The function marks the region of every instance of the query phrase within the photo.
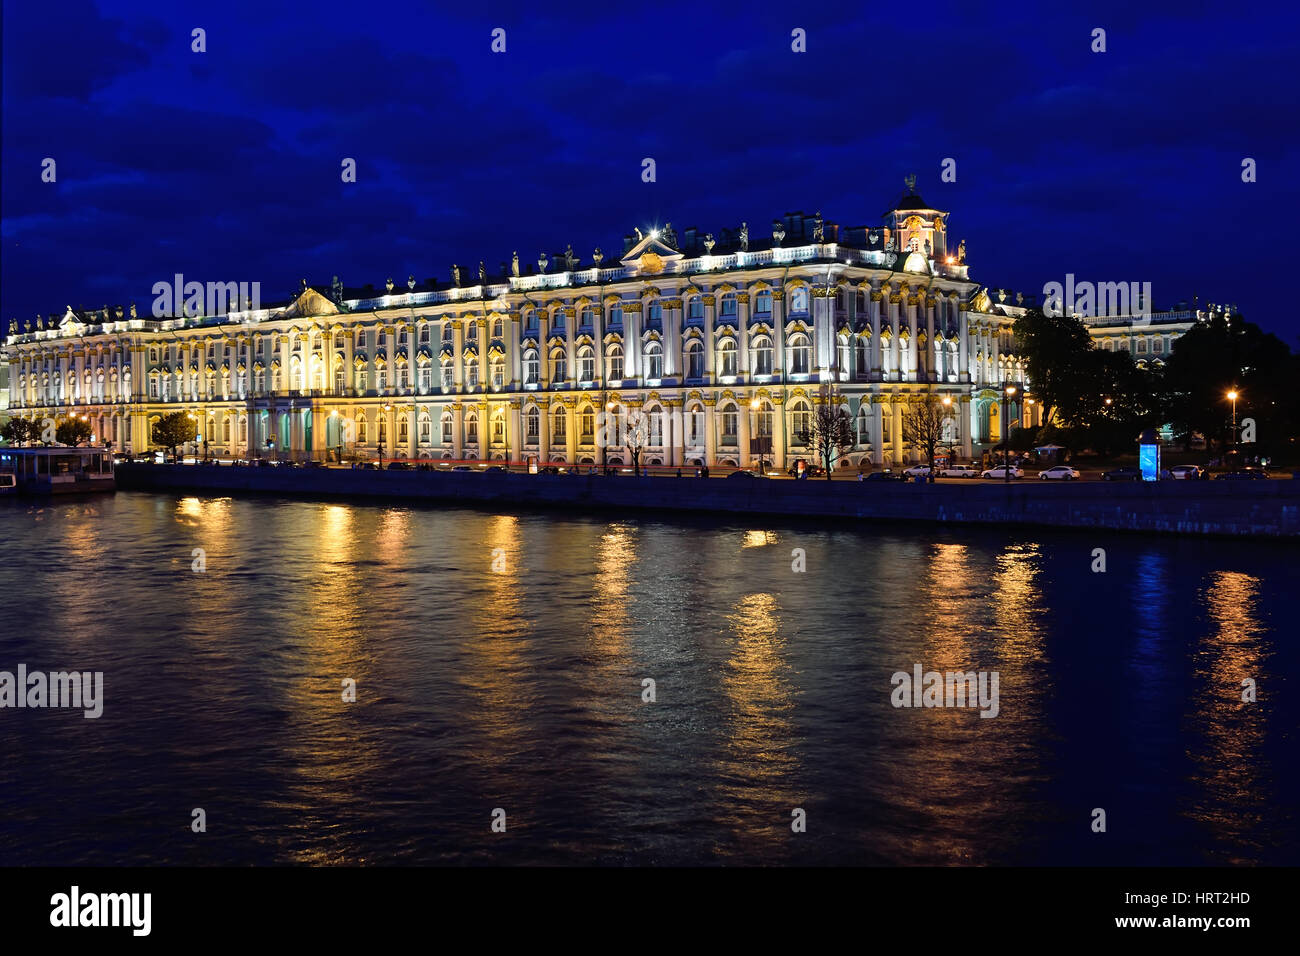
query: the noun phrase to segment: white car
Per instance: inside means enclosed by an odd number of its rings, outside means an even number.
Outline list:
[[[940,476],[947,478],[974,478],[979,477],[980,473],[978,469],[973,466],[965,465],[953,465],[940,470]]]
[[[1077,480],[1081,477],[1079,472],[1070,466],[1066,465],[1057,465],[1038,473],[1038,478],[1046,480]]]
[[[923,477],[928,477],[930,474],[930,467],[923,464],[921,465],[915,465],[904,470],[903,475],[908,478]]]
[[[999,465],[985,470],[981,473],[981,477],[985,479],[1004,479],[1008,477],[1011,479],[1020,479],[1023,475],[1023,471],[1014,465],[1004,466]]]
[[[1201,467],[1193,464],[1173,466],[1170,470],[1170,477],[1174,480],[1198,480],[1203,478],[1205,473]]]

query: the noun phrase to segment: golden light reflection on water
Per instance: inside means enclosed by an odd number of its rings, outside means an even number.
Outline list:
[[[742,546],[743,549],[768,546],[778,543],[778,536],[776,532],[760,530],[751,530],[746,532]]]
[[[737,812],[735,829],[737,838],[750,839],[756,832],[782,838],[788,830],[771,827],[771,821],[763,816],[772,807],[790,808],[798,805],[798,793],[790,784],[798,764],[792,716],[795,707],[785,638],[782,634],[781,608],[776,597],[769,592],[749,593],[736,602],[726,619],[733,639],[721,684],[729,702],[727,753],[722,765],[723,779],[746,781],[729,796],[736,806],[749,808],[749,813]]]
[[[477,581],[467,598],[468,624],[465,647],[470,662],[461,671],[468,693],[467,726],[472,728],[478,750],[471,759],[483,762],[501,762],[504,754],[512,753],[518,740],[527,737],[530,717],[526,649],[533,627],[521,611],[521,585],[526,561],[519,517],[498,514],[485,521],[482,555],[470,564]]]
[[[410,531],[411,512],[407,509],[393,508],[385,511],[381,519],[376,542],[376,556],[393,563],[401,563],[402,557],[400,553],[406,542]]]
[[[1259,695],[1268,693],[1266,627],[1260,618],[1259,579],[1243,573],[1224,571],[1214,574],[1202,596],[1214,630],[1196,651],[1196,678],[1200,687],[1194,709],[1187,718],[1200,726],[1201,733],[1193,738],[1202,742],[1191,753],[1196,768],[1192,778],[1202,787],[1202,795],[1189,810],[1190,817],[1202,824],[1226,847],[1258,847],[1262,816],[1274,802],[1271,773],[1258,757],[1266,737],[1267,704],[1242,701],[1243,680],[1254,679]],[[1235,864],[1256,862],[1257,855],[1234,848],[1222,861]]]
[[[969,564],[968,548],[964,545],[939,543],[934,545],[923,586],[926,597],[926,668],[938,670],[968,670],[972,665],[968,636],[974,617],[972,586],[975,575]]]

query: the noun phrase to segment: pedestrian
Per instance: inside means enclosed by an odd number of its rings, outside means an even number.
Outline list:
[[[682,471],[680,467],[678,467],[676,471],[676,478],[681,478],[682,476]]]

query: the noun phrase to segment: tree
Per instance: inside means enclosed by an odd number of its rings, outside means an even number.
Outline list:
[[[1289,452],[1290,439],[1295,436],[1298,417],[1295,383],[1300,361],[1281,340],[1238,316],[1215,312],[1209,321],[1201,322],[1176,339],[1163,375],[1164,393],[1169,419],[1176,433],[1187,444],[1195,432],[1226,449],[1231,442],[1231,402],[1225,397],[1230,390],[1238,392],[1237,419],[1254,418],[1262,452]]]
[[[90,422],[83,418],[72,417],[58,421],[56,428],[55,436],[57,442],[63,445],[75,447],[84,441],[88,441],[92,435]]]
[[[633,474],[638,477],[641,473],[640,466],[640,458],[649,436],[649,425],[647,417],[643,411],[629,410],[625,418],[624,437],[624,444],[632,458]]]
[[[6,421],[0,428],[0,436],[11,445],[24,445],[32,443],[38,439],[40,428],[36,422],[18,417],[14,417]]]
[[[818,457],[822,461],[826,478],[830,480],[835,459],[853,446],[855,439],[851,420],[848,414],[838,403],[838,396],[832,393],[824,393],[811,415],[809,428],[801,430],[797,436],[800,442],[813,448]]]
[[[151,429],[151,442],[170,450],[173,459],[176,459],[176,448],[193,439],[195,434],[195,424],[186,413],[178,411],[164,415]]]
[[[1014,329],[1017,349],[1024,361],[1028,378],[1032,382],[1034,397],[1043,405],[1044,422],[1055,416],[1066,426],[1084,424],[1098,414],[1097,401],[1101,391],[1092,376],[1093,368],[1092,357],[1097,353],[1086,325],[1079,319],[1069,315],[1047,316],[1039,309],[1030,309],[1015,320]]]
[[[951,405],[944,405],[939,396],[931,393],[911,402],[904,411],[902,422],[902,436],[904,443],[914,448],[919,448],[925,451],[932,479],[934,474],[936,448],[942,443],[946,424],[951,414]]]

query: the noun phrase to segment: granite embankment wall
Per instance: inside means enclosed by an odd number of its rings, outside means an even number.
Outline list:
[[[514,510],[561,508],[581,510],[628,509],[850,519],[860,522],[891,521],[1110,529],[1144,533],[1271,537],[1300,541],[1300,479],[1251,482],[1071,483],[1024,480],[1007,484],[981,481],[942,483],[710,479],[659,477],[650,478],[330,469],[295,469],[186,465],[125,464],[117,468],[118,487],[133,490],[271,494],[289,497],[334,498],[359,497],[496,506]]]

